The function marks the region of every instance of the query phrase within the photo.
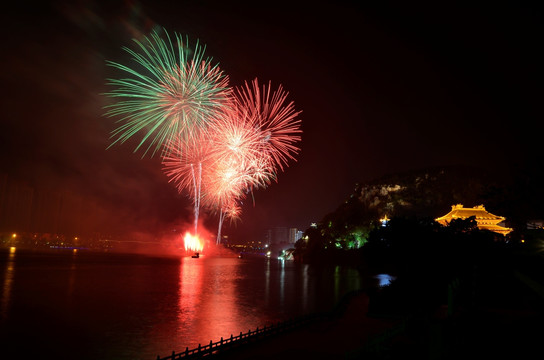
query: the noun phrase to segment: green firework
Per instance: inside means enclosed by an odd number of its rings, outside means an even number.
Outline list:
[[[197,135],[199,131],[206,131],[218,113],[223,111],[227,105],[231,89],[228,86],[228,78],[217,65],[212,64],[211,58],[204,57],[205,47],[197,42],[192,50],[189,46],[189,40],[176,33],[173,41],[165,30],[163,39],[156,31],[141,41],[134,39],[137,50],[123,48],[131,57],[133,67],[110,61],[106,63],[119,71],[125,76],[117,79],[108,79],[107,84],[114,89],[104,94],[113,99],[112,104],[106,106],[106,116],[117,118],[118,127],[111,133],[112,142],[110,146],[121,144],[137,134],[142,137],[134,150],[143,149],[145,155],[149,153],[153,156],[168,141],[176,137],[190,138]]]

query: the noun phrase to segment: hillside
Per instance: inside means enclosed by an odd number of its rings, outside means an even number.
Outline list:
[[[519,230],[523,230],[527,221],[544,218],[544,198],[540,189],[541,177],[536,176],[520,171],[513,176],[506,176],[468,167],[442,167],[389,175],[364,183],[356,184],[353,193],[334,211],[326,215],[317,225],[321,233],[328,232],[332,238],[355,236],[357,238],[374,226],[385,216],[389,218],[400,217],[437,218],[450,211],[452,205],[461,204],[468,206],[484,205],[489,212],[506,217],[507,226]]]
[[[386,215],[390,218],[400,216],[436,217],[447,213],[453,204],[461,203],[470,206],[489,203],[490,199],[490,189],[496,189],[501,186],[490,174],[473,168],[434,168],[400,174],[389,175],[365,184],[359,184],[349,200],[358,200],[364,208],[381,216]]]

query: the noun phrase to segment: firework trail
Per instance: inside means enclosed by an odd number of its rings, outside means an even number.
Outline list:
[[[217,237],[216,244],[220,245],[221,241],[221,234],[223,223],[226,218],[230,219],[232,222],[240,219],[241,208],[234,200],[232,202],[222,207],[219,214],[219,219]]]
[[[134,151],[139,150],[145,143],[149,142],[144,151],[144,155],[151,151],[152,156],[168,141],[177,136],[189,139],[202,131],[207,131],[210,119],[225,107],[230,95],[231,90],[228,86],[228,77],[219,69],[218,65],[213,65],[210,58],[204,58],[205,48],[196,43],[194,49],[189,49],[189,41],[176,34],[173,42],[165,30],[166,39],[161,38],[157,32],[153,32],[150,37],[144,37],[143,41],[134,40],[139,51],[123,48],[132,58],[134,64],[132,68],[121,64],[109,61],[109,65],[125,73],[127,77],[120,79],[108,79],[108,85],[115,87],[107,95],[116,101],[106,107],[106,116],[119,118],[120,125],[111,134],[113,141],[110,147],[117,143],[123,143],[138,133],[144,135]]]
[[[168,141],[165,145],[165,150],[162,158],[163,170],[170,179],[168,181],[174,183],[179,193],[188,192],[189,196],[193,202],[194,224],[194,234],[196,235],[198,231],[198,224],[200,208],[200,201],[202,194],[202,168],[208,156],[210,143],[206,132],[201,132],[197,137],[193,137],[186,139],[179,135],[175,138]]]

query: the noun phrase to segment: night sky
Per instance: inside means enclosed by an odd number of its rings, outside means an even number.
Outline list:
[[[361,5],[359,1],[339,1],[325,5],[287,1],[263,2],[252,6],[238,1],[95,1],[32,3],[26,2],[2,13],[2,118],[0,174],[7,182],[46,193],[62,192],[66,203],[84,204],[77,220],[84,229],[99,229],[103,232],[148,234],[152,237],[193,220],[190,201],[176,191],[162,172],[159,157],[141,159],[143,153],[133,153],[134,143],[107,148],[114,121],[104,116],[106,78],[115,76],[114,70],[106,65],[106,59],[122,63],[129,61],[121,46],[132,46],[131,38],[149,34],[152,29],[160,26],[206,44],[206,52],[229,75],[231,85],[238,86],[254,78],[285,87],[301,114],[302,132],[301,153],[268,189],[259,191],[245,201],[241,222],[234,226],[224,225],[224,232],[244,239],[260,235],[264,229],[276,226],[297,227],[303,230],[343,203],[357,183],[372,180],[388,174],[442,165],[470,165],[508,172],[542,152],[542,49],[543,21],[541,9],[514,2],[486,6],[404,2]],[[211,232],[215,230],[216,218],[207,218]]]

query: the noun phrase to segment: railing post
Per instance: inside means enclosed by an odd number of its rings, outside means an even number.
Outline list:
[[[317,318],[317,314],[308,314],[295,318],[292,317],[284,321],[278,321],[267,326],[266,324],[261,328],[257,327],[255,331],[248,329],[247,333],[240,332],[239,336],[236,337],[231,333],[230,339],[221,337],[219,341],[215,343],[211,339],[208,345],[202,346],[199,342],[198,347],[190,350],[187,346],[185,350],[176,355],[174,350],[170,356],[162,358],[158,354],[156,360],[173,360],[180,359],[184,357],[188,358],[190,355],[200,357],[206,355],[211,355],[213,352],[214,344],[217,352],[221,352],[223,347],[230,343],[232,344],[235,340],[241,340],[246,339],[250,342],[252,335],[255,339],[260,336],[265,336],[275,334],[279,334],[297,326],[299,326],[310,322],[310,320]]]

